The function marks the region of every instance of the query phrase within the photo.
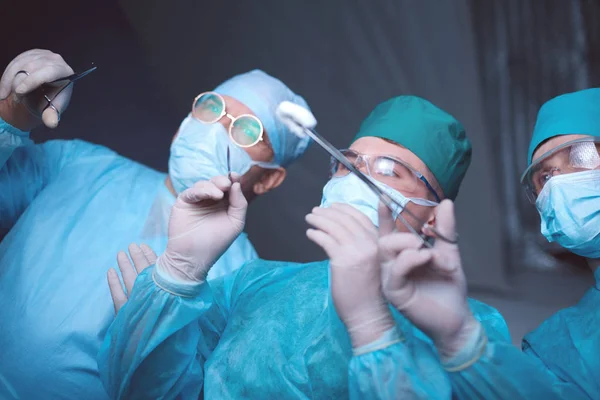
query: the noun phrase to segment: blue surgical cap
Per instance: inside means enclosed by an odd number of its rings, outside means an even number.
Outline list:
[[[276,110],[279,104],[284,101],[289,101],[309,109],[308,105],[304,99],[290,90],[284,83],[260,70],[254,70],[249,72],[235,76],[219,85],[214,91],[220,94],[230,96],[243,103],[252,110],[255,115],[260,119],[271,143],[274,153],[274,162],[283,167],[287,166],[301,156],[307,148],[311,139],[307,136],[301,138],[290,131],[276,116]]]
[[[531,165],[533,155],[538,146],[548,139],[557,136],[573,134],[580,134],[600,137],[600,88],[593,88],[570,93],[564,94],[554,98],[545,103],[541,108],[538,114],[528,153],[528,165]]]

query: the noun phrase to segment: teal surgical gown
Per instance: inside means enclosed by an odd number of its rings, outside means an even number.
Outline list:
[[[488,331],[488,342],[483,353],[476,362],[459,372],[449,372],[448,377],[455,397],[469,399],[565,399],[569,400],[588,399],[600,399],[600,269],[595,273],[596,285],[587,292],[577,305],[560,311],[542,324],[539,328],[525,337],[522,352],[512,346],[500,337]]]
[[[600,399],[600,269],[595,273],[596,285],[587,292],[577,305],[560,311],[546,321],[537,329],[526,336],[523,342],[523,353],[491,334],[486,350],[476,363],[460,372],[448,374],[454,394],[459,398],[538,399],[565,399],[569,400],[588,399]]]
[[[595,273],[596,285],[588,290],[578,304],[560,311],[544,322],[534,331],[525,336],[523,343],[523,350],[542,368],[546,369],[553,380],[553,385],[559,391],[573,395],[569,398],[575,398],[576,393],[583,398],[600,399],[600,268]]]
[[[441,366],[431,341],[399,313],[395,313],[396,329],[387,333],[376,342],[359,349],[362,354],[354,356],[346,330],[336,314],[329,290],[329,270],[327,261],[305,264],[256,260],[248,263],[230,275],[198,285],[185,287],[166,278],[152,266],[139,275],[128,303],[123,307],[110,327],[98,359],[103,381],[112,398],[134,398],[197,399],[202,392],[207,399],[290,399],[399,398],[446,399],[451,397],[452,389],[448,375]],[[492,308],[474,300],[469,300],[471,309],[491,336],[509,343],[508,329],[500,314]]]
[[[165,248],[168,213],[174,199],[164,185],[166,175],[122,157],[106,148],[81,141],[51,141],[38,145],[33,144],[26,134],[0,120],[0,232],[7,232],[0,246],[0,399],[106,399],[107,395],[100,380],[96,358],[106,332],[115,315],[106,279],[107,269],[116,266],[116,254],[132,243],[146,243],[159,253]],[[223,256],[213,277],[228,271],[228,267],[257,257],[246,236],[242,234]]]

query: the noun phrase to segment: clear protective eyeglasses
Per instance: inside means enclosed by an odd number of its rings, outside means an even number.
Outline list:
[[[192,107],[192,116],[197,120],[206,124],[215,124],[225,116],[231,120],[228,131],[231,140],[237,145],[244,148],[251,147],[263,140],[264,129],[262,123],[256,116],[249,114],[242,114],[235,117],[227,113],[225,100],[221,95],[215,92],[205,92],[198,95],[194,100]]]
[[[376,180],[397,189],[402,192],[412,193],[419,185],[425,185],[427,189],[431,192],[438,203],[441,201],[439,196],[424,176],[418,171],[403,161],[393,157],[385,155],[368,155],[360,153],[350,149],[339,150],[353,166],[358,169],[365,167],[367,174]],[[332,157],[330,163],[330,176],[344,176],[350,173],[350,170],[334,157]]]
[[[593,170],[600,168],[600,139],[592,137],[588,137],[567,142],[545,153],[537,159],[526,169],[521,178],[521,183],[525,188],[528,198],[531,203],[535,204],[537,198],[544,186],[553,176]]]

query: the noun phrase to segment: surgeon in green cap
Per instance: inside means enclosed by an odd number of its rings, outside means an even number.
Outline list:
[[[545,103],[539,111],[528,153],[528,166],[521,179],[529,198],[535,205],[541,218],[541,232],[549,242],[555,242],[567,250],[585,258],[595,277],[595,284],[576,305],[559,311],[523,339],[523,354],[502,343],[490,343],[488,353],[478,365],[478,380],[494,382],[495,391],[479,392],[494,395],[481,398],[527,398],[600,399],[600,259],[600,88],[593,88],[559,96]]]
[[[555,242],[570,251],[585,258],[595,277],[595,284],[576,305],[559,311],[524,338],[522,353],[505,341],[489,334],[487,327],[484,334],[466,330],[467,335],[460,339],[456,359],[468,359],[471,363],[457,373],[455,368],[445,368],[454,396],[459,398],[538,399],[600,399],[600,257],[600,87],[558,96],[544,104],[539,112],[528,154],[528,167],[521,178],[530,199],[535,205],[541,217],[541,233],[551,242]],[[426,317],[433,323],[440,317],[423,306],[424,302],[416,300],[412,296],[400,297],[401,302],[394,301],[393,296],[387,296],[388,301],[396,306],[416,325],[427,331]],[[393,270],[384,261],[382,267],[384,276]],[[444,295],[439,286],[434,289],[438,299]],[[396,267],[405,271],[408,257],[404,257],[402,265]],[[394,241],[391,235],[381,241],[388,245]],[[384,293],[390,292],[384,277]],[[395,376],[407,376],[402,371]],[[444,299],[445,304],[453,304]]]
[[[120,269],[135,268],[140,272],[126,302],[115,304],[118,313],[105,338],[99,358],[100,375],[111,398],[155,398],[214,399],[269,398],[341,399],[346,398],[450,398],[455,390],[453,374],[461,377],[466,393],[477,385],[467,372],[486,350],[487,340],[510,343],[507,326],[499,313],[487,305],[467,298],[457,244],[436,241],[432,248],[422,249],[423,240],[407,228],[432,235],[433,230],[454,239],[453,200],[471,160],[471,146],[459,121],[424,99],[402,95],[380,104],[364,122],[350,148],[341,152],[395,201],[393,209],[379,208],[379,199],[360,178],[333,161],[330,181],[324,186],[322,204],[305,217],[310,227],[306,235],[324,249],[330,259],[306,264],[260,260],[245,264],[233,274],[207,283],[207,272],[223,250],[243,229],[247,204],[235,178],[219,177],[200,182],[180,195],[171,213],[167,250],[157,259],[118,260]],[[126,298],[124,293],[113,293],[113,298]],[[408,279],[409,270],[417,273]]]
[[[595,286],[588,290],[578,304],[560,311],[547,320],[537,329],[526,336],[523,342],[523,350],[532,357],[555,378],[554,385],[564,391],[574,391],[584,393],[587,398],[600,398],[600,299],[600,88],[593,88],[559,96],[547,102],[540,110],[529,149],[527,169],[523,175],[522,182],[541,216],[541,233],[551,242],[555,242],[567,250],[585,258],[595,277]]]

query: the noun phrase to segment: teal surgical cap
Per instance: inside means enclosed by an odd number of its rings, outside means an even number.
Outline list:
[[[274,150],[274,162],[283,167],[289,165],[302,155],[308,147],[310,140],[309,136],[299,137],[287,129],[285,125],[276,117],[276,110],[279,104],[284,101],[289,101],[308,109],[308,105],[304,99],[290,90],[284,83],[260,70],[253,71],[238,75],[224,82],[216,88],[214,92],[232,97],[249,107],[262,123]]]
[[[572,134],[580,134],[600,137],[600,88],[594,88],[561,95],[550,100],[543,105],[538,114],[528,152],[528,166],[531,165],[534,152],[540,144],[549,139],[558,136]]]
[[[399,96],[379,104],[363,122],[354,140],[364,137],[377,137],[392,141],[406,148],[416,155],[429,169],[435,177],[447,198],[454,200],[458,194],[458,190],[471,161],[472,146],[461,123],[451,115],[428,101],[417,96]]]

